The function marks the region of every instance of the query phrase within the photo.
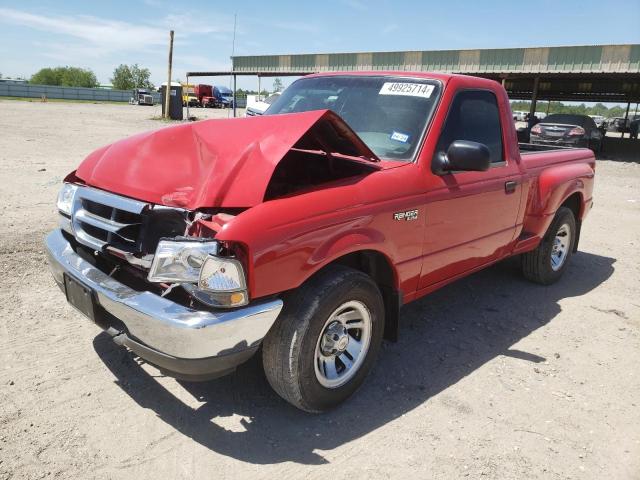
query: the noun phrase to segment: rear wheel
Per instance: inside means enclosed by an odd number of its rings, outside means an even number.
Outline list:
[[[558,280],[564,272],[571,257],[576,237],[576,221],[572,210],[566,207],[560,207],[555,216],[542,241],[536,249],[522,255],[522,265],[524,276],[531,281],[545,285],[551,284]]]
[[[602,150],[602,141],[600,140],[598,141],[590,141],[587,143],[587,147],[592,150],[594,154],[599,154]]]
[[[299,288],[286,298],[285,306],[276,323],[263,342],[263,362],[266,376],[273,389],[283,398],[298,408],[310,412],[321,412],[337,406],[355,392],[362,383],[375,361],[382,341],[384,326],[384,309],[382,297],[376,284],[364,273],[337,265],[325,270]]]

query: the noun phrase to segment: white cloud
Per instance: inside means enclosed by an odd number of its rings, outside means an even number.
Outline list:
[[[165,29],[118,21],[103,19],[86,15],[64,16],[45,16],[8,8],[0,8],[0,23],[6,23],[23,26],[51,33],[70,36],[90,43],[95,46],[100,46],[102,51],[130,50],[134,48],[166,45],[168,41],[168,36]]]
[[[88,44],[61,42],[47,42],[35,41],[31,43],[43,57],[52,59],[66,64],[75,63],[71,59],[104,57],[104,55],[110,53],[101,50],[94,45]],[[73,65],[82,67],[84,65]]]
[[[10,65],[21,74],[28,72],[32,73],[49,60],[64,65],[73,65],[94,70],[100,81],[107,82],[115,65],[122,63],[138,63],[151,69],[152,79],[157,83],[164,75],[170,28],[176,30],[174,46],[174,70],[176,77],[183,76],[185,71],[202,70],[228,70],[230,65],[225,65],[231,49],[231,35],[233,28],[233,17],[209,19],[200,15],[197,19],[172,13],[146,24],[100,18],[88,15],[48,15],[0,7],[0,30],[3,23],[47,33],[44,40],[33,40],[31,44],[35,53],[27,58],[23,56],[17,62],[5,61],[5,71]],[[194,46],[203,44],[198,36],[228,48],[228,53],[211,52],[211,58],[205,53],[201,55],[193,53]]]
[[[205,34],[214,35],[218,41],[226,38],[228,33],[232,31],[233,25],[224,20],[218,20],[218,24],[204,19],[194,20],[192,15],[188,16],[170,14],[166,16],[155,25],[146,25],[100,18],[94,16],[84,15],[54,16],[35,14],[9,8],[0,8],[0,23],[5,23],[27,27],[50,33],[68,36],[86,42],[82,45],[74,44],[74,49],[83,50],[90,48],[95,48],[94,54],[98,55],[120,51],[129,51],[150,49],[168,45],[168,30],[172,29],[176,30],[175,45],[187,44],[186,38],[192,35]]]

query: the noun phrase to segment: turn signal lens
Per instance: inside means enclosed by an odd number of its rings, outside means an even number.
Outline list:
[[[204,301],[211,305],[224,308],[244,306],[249,302],[249,298],[246,283],[246,279],[241,262],[233,258],[225,258],[209,256],[203,264],[198,285],[198,289],[199,293],[197,297],[201,299],[206,296]]]
[[[209,256],[204,263],[201,270],[198,286],[201,290],[213,292],[234,292],[246,290],[246,282],[242,264],[236,259]]]
[[[235,292],[230,295],[230,302],[235,305],[240,304],[244,302],[245,297],[244,293],[240,292]]]

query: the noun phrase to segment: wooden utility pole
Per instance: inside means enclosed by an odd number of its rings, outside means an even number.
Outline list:
[[[165,107],[164,118],[169,120],[170,116],[169,114],[170,106],[171,80],[172,74],[172,62],[173,48],[174,32],[172,29],[170,32],[169,50],[168,61],[168,77],[167,86],[165,92]]]

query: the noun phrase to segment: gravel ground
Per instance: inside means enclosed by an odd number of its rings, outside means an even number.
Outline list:
[[[581,247],[561,282],[547,288],[523,281],[516,261],[507,261],[447,287],[403,309],[401,341],[384,346],[376,368],[360,392],[343,407],[322,416],[309,416],[290,407],[270,390],[256,361],[247,364],[232,376],[202,384],[178,382],[137,361],[67,305],[47,270],[42,244],[45,233],[56,226],[54,200],[62,178],[93,149],[136,132],[160,127],[158,107],[0,101],[0,171],[3,199],[0,226],[0,478],[223,478],[434,478],[623,479],[640,478],[640,280],[639,261],[640,236],[640,153],[630,162],[599,160],[594,208],[583,228]],[[223,111],[196,110],[196,114],[227,115]]]

